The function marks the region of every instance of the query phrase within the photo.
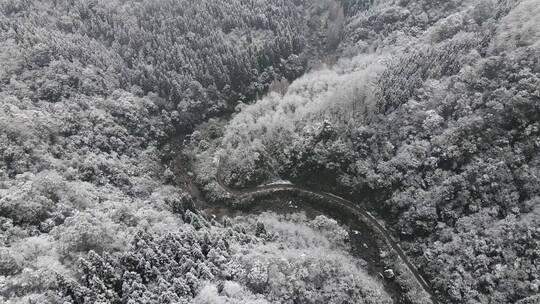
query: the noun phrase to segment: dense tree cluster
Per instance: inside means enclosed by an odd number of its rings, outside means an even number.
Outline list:
[[[292,83],[284,97],[273,93],[241,111],[225,129],[221,155],[227,160],[226,181],[233,186],[242,187],[281,178],[341,193],[376,208],[394,228],[395,232],[442,299],[449,303],[511,303],[538,293],[540,278],[539,258],[540,250],[539,158],[540,68],[540,24],[536,17],[539,12],[538,2],[532,1],[376,1],[346,1],[347,22],[342,49],[355,57],[341,60],[332,68],[313,72]]]
[[[58,296],[68,303],[209,303],[342,303],[346,302],[365,303],[390,303],[389,299],[375,282],[366,275],[351,258],[344,254],[344,240],[334,236],[346,234],[336,222],[322,216],[309,221],[303,214],[296,214],[285,218],[270,214],[247,218],[225,219],[223,223],[209,222],[198,215],[187,211],[184,217],[186,224],[166,234],[158,235],[141,232],[137,234],[128,250],[118,254],[98,254],[92,250],[85,258],[78,260],[78,280],[60,279]]]
[[[3,40],[9,43],[3,47],[13,61],[8,66],[10,70],[3,74],[3,82],[9,84],[11,77],[18,75],[17,80],[25,82],[36,98],[55,102],[70,95],[74,89],[95,95],[109,94],[114,88],[122,88],[138,95],[153,92],[164,98],[163,102],[167,109],[179,111],[183,116],[197,120],[210,115],[215,115],[234,107],[238,101],[248,101],[266,90],[272,81],[284,78],[291,80],[303,73],[306,64],[302,52],[305,47],[306,20],[303,13],[303,4],[286,1],[268,3],[248,1],[161,1],[157,3],[153,1],[37,1],[3,1],[1,5]]]
[[[489,22],[506,14],[516,2],[511,0],[488,0],[470,1],[458,0],[444,1],[422,0],[407,1],[384,0],[380,1],[368,0],[341,0],[347,17],[340,49],[346,54],[355,54],[359,51],[368,52],[375,50],[396,51],[395,46],[406,44],[409,39],[414,39],[424,36],[434,42],[440,42],[451,37],[460,31],[475,31],[486,22]]]

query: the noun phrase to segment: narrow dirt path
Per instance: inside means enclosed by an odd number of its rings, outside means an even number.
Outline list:
[[[359,205],[339,196],[326,192],[306,189],[292,184],[278,184],[264,185],[246,189],[234,189],[228,186],[224,181],[222,173],[222,160],[220,157],[218,164],[216,179],[217,183],[227,192],[234,197],[240,197],[279,191],[296,191],[307,194],[315,195],[333,202],[335,205],[350,211],[364,217],[368,222],[384,239],[387,244],[397,253],[399,257],[413,275],[417,282],[425,292],[429,294],[433,303],[438,304],[438,303],[429,285],[411,261],[408,258],[398,243],[393,238],[388,230],[368,211]]]

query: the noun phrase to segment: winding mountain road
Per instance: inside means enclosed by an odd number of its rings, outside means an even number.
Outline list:
[[[359,205],[339,196],[326,192],[306,189],[302,187],[291,184],[275,184],[263,185],[246,189],[234,189],[230,187],[224,182],[224,178],[222,172],[222,159],[219,157],[216,180],[220,187],[232,196],[237,198],[251,195],[260,194],[278,191],[296,191],[300,193],[304,193],[314,195],[329,200],[335,205],[350,211],[354,214],[358,214],[364,217],[373,228],[383,237],[385,241],[398,255],[401,260],[407,267],[423,290],[430,295],[431,300],[434,304],[438,303],[430,287],[418,270],[410,261],[398,243],[392,237],[389,231],[368,211]]]

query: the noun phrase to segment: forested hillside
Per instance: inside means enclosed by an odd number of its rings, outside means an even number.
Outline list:
[[[2,27],[5,41],[4,52],[12,55],[13,66],[1,76],[9,78],[24,72],[25,78],[19,79],[37,80],[31,71],[39,71],[50,79],[47,83],[28,86],[34,98],[57,101],[78,89],[87,94],[109,94],[115,89],[121,88],[139,95],[154,93],[164,98],[163,102],[168,109],[180,111],[186,120],[218,114],[239,101],[247,101],[259,94],[275,79],[292,79],[304,72],[303,60],[300,55],[305,45],[306,24],[299,6],[283,1],[270,5],[262,3],[256,5],[243,1],[136,1],[2,1]],[[78,79],[80,83],[70,84],[71,79],[61,69],[73,72],[90,66],[97,76]],[[95,83],[94,87],[82,87],[85,80],[90,83]]]
[[[270,214],[264,214],[258,217],[238,218],[233,221],[226,219],[223,224],[207,221],[188,211],[184,217],[186,224],[174,227],[164,234],[149,234],[141,231],[135,236],[128,250],[115,254],[97,254],[92,251],[85,258],[78,261],[77,274],[79,281],[61,278],[58,284],[64,299],[78,303],[193,303],[201,304],[226,303],[269,303],[298,301],[302,303],[392,303],[378,284],[365,274],[360,265],[346,253],[343,239],[347,233],[333,221],[321,216],[309,221],[302,215],[293,215],[285,218]]]
[[[512,1],[479,0],[470,1],[344,1],[345,23],[338,51],[343,57],[333,66],[310,72],[291,84],[284,94],[272,93],[239,112],[224,128],[224,135],[217,148],[198,145],[200,181],[212,191],[211,170],[208,158],[220,155],[226,164],[224,176],[230,185],[239,188],[284,179],[315,189],[323,189],[346,196],[379,213],[384,218],[430,282],[443,303],[513,303],[538,293],[540,280],[540,206],[539,202],[540,150],[540,41],[539,2],[534,0]]]
[[[360,300],[364,303],[389,303],[389,297],[346,250],[345,237],[337,239],[328,235],[347,234],[337,223],[323,217],[313,221],[301,216],[287,219],[272,215],[255,218],[239,218],[223,222],[209,221],[198,211],[187,189],[179,187],[180,178],[173,164],[183,147],[179,144],[195,125],[211,117],[230,114],[238,104],[248,103],[265,92],[272,83],[286,83],[301,75],[307,67],[307,40],[326,29],[325,23],[309,24],[308,12],[326,18],[325,4],[283,1],[185,1],[1,0],[0,5],[0,303],[256,303],[298,301],[306,303],[340,303]],[[272,278],[262,270],[272,267]],[[310,55],[319,52],[310,47]]]
[[[310,209],[302,213],[296,202],[305,198],[290,193],[237,197],[225,188],[244,189],[287,179],[303,189],[321,190],[344,197],[370,212],[383,224],[423,276],[439,303],[537,303],[540,290],[540,9],[539,0],[195,0],[0,0],[0,302],[9,304],[44,303],[292,303],[423,303],[429,301],[404,265],[388,270],[397,254],[376,244],[382,240],[372,231],[355,231],[350,221],[339,222]],[[255,202],[277,212],[214,217]],[[375,263],[354,251],[374,255]]]

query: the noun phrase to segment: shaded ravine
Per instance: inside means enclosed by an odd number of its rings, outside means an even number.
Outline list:
[[[395,241],[388,230],[368,211],[364,208],[346,199],[331,193],[316,190],[312,190],[291,184],[279,183],[259,186],[243,189],[233,189],[224,182],[224,178],[222,172],[222,160],[220,156],[218,163],[216,178],[217,182],[221,188],[232,196],[237,198],[259,194],[275,192],[276,191],[295,191],[302,193],[314,195],[329,200],[335,205],[350,211],[363,217],[384,239],[387,244],[396,252],[400,259],[407,267],[423,290],[430,295],[431,301],[435,304],[439,304],[429,285],[401,248],[399,244]]]

